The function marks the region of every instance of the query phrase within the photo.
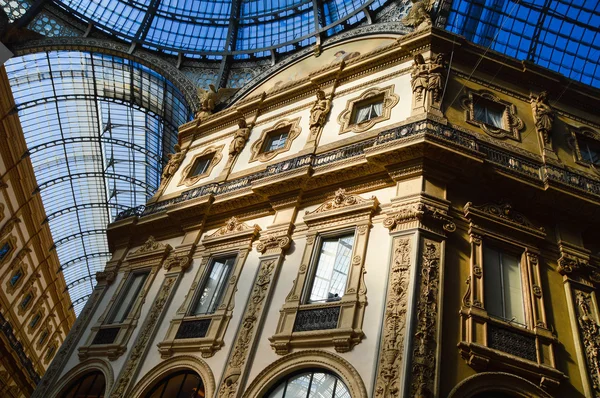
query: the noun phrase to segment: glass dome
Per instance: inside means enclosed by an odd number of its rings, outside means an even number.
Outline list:
[[[58,4],[105,31],[112,33],[127,41],[144,45],[149,48],[173,54],[183,53],[191,57],[205,55],[219,58],[227,54],[243,58],[243,54],[268,55],[268,50],[275,49],[285,52],[297,47],[315,43],[315,33],[332,34],[365,18],[364,12],[368,7],[372,12],[384,4],[385,0],[232,0],[101,0],[97,1],[83,0],[58,0]]]

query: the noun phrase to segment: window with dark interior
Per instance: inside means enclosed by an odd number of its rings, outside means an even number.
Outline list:
[[[383,111],[383,104],[384,96],[378,96],[361,101],[354,105],[352,117],[352,123],[357,124],[365,122],[375,118],[381,116]]]
[[[214,153],[211,153],[200,157],[195,160],[188,177],[192,177],[204,174],[207,171],[214,156]]]
[[[41,318],[41,314],[39,312],[35,314],[30,323],[30,327],[33,328],[35,328],[38,324]]]
[[[92,371],[81,376],[70,384],[58,397],[63,398],[103,398],[105,395],[105,389],[106,385],[103,373],[99,371]]]
[[[205,388],[202,380],[196,372],[189,370],[184,370],[170,374],[155,385],[143,398],[205,398]]]
[[[286,126],[286,127],[269,132],[266,138],[261,152],[265,153],[274,151],[278,149],[284,148],[290,131],[290,126]]]
[[[332,373],[319,369],[310,371],[303,371],[299,373],[293,373],[277,384],[266,394],[266,398],[351,398],[350,392],[342,380]]]
[[[49,332],[46,328],[46,330],[44,330],[40,336],[39,341],[38,339],[38,344],[41,345],[45,342],[49,334]]]
[[[309,294],[306,301],[307,303],[322,302],[328,302],[340,300],[345,290],[349,271],[354,240],[354,234],[350,233],[339,236],[320,238],[319,249],[317,253],[317,257],[314,262],[314,271],[310,285]]]
[[[212,259],[206,276],[203,283],[196,296],[190,315],[196,315],[211,314],[215,312],[222,300],[229,277],[237,256],[229,256]]]
[[[0,261],[5,259],[4,258],[7,256],[11,249],[11,247],[10,243],[6,242],[0,248]]]
[[[578,144],[582,160],[588,163],[592,164],[596,166],[600,166],[600,145],[597,141],[589,139],[584,137],[578,136]]]
[[[107,319],[107,324],[116,324],[121,323],[125,320],[135,303],[135,301],[144,285],[149,273],[150,272],[139,272],[130,274],[126,282],[124,287],[116,301],[112,310]]]
[[[473,105],[474,119],[480,122],[493,127],[503,129],[503,121],[504,113],[506,109],[505,105],[495,102],[479,96],[473,95]]]
[[[490,315],[522,326],[526,326],[521,268],[520,260],[516,255],[494,248],[488,247],[484,247],[483,257],[484,265],[485,308]]]
[[[22,300],[20,304],[20,306],[22,309],[26,309],[32,298],[32,294],[30,293],[28,293]]]
[[[19,280],[20,280],[23,275],[22,269],[20,268],[19,267],[11,277],[9,282],[11,286],[15,286]]]

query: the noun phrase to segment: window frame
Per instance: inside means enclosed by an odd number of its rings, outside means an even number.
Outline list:
[[[271,160],[280,154],[289,151],[294,141],[301,134],[300,118],[296,118],[294,119],[284,119],[277,122],[273,125],[262,130],[262,131],[259,137],[251,146],[251,155],[248,164],[257,161],[266,162]],[[268,139],[271,134],[282,130],[285,128],[289,129],[287,137],[283,147],[268,151],[264,151]]]
[[[188,352],[192,350],[198,350],[204,358],[212,357],[224,344],[223,340],[234,309],[234,297],[237,287],[237,283],[249,252],[252,248],[252,243],[258,236],[260,229],[258,225],[250,226],[232,216],[225,225],[209,235],[205,235],[201,242],[201,249],[196,251],[194,262],[197,269],[194,279],[181,305],[172,319],[164,339],[158,345],[163,360],[178,352]],[[213,313],[206,314],[192,315],[192,308],[209,275],[211,261],[234,256],[236,256],[225,284],[220,303]]]
[[[516,141],[520,141],[520,131],[525,128],[523,121],[517,116],[517,108],[514,103],[502,99],[493,93],[485,90],[476,91],[467,89],[467,95],[461,98],[461,106],[464,110],[465,121],[470,124],[479,127],[487,134],[498,139],[504,139],[508,138]],[[485,102],[498,104],[498,107],[504,107],[502,122],[502,126],[498,127],[477,119],[475,115],[475,104],[483,100]]]
[[[119,292],[115,301],[112,305],[104,321],[104,325],[110,325],[114,326],[123,324],[127,319],[132,311],[135,304],[146,283],[151,271],[150,269],[138,269],[128,274]],[[145,275],[144,279],[138,287],[130,302],[127,306],[128,307],[121,320],[117,322],[114,318],[125,303],[124,300],[133,284],[135,278],[140,275]]]
[[[568,141],[569,145],[573,151],[573,155],[575,162],[581,165],[592,169],[598,173],[600,173],[600,160],[597,164],[585,159],[583,155],[582,142],[593,142],[600,151],[600,133],[585,127],[576,128],[570,127],[571,138]]]
[[[383,108],[385,100],[385,93],[381,93],[364,99],[353,104],[351,117],[350,122],[351,125],[358,125],[369,122],[372,120],[382,116],[383,114]],[[370,107],[372,111],[372,106],[381,103],[382,110],[382,114],[374,116],[359,122],[356,119],[361,108]]]
[[[374,87],[365,91],[358,96],[347,101],[345,109],[338,115],[338,123],[341,125],[339,133],[342,134],[350,132],[357,133],[365,132],[377,124],[390,119],[392,109],[399,103],[400,97],[394,93],[395,85],[391,85],[382,88],[378,87]],[[382,108],[382,113],[378,116],[362,122],[356,123],[355,118],[359,106],[378,102],[381,98]]]
[[[375,197],[366,200],[360,196],[346,193],[344,189],[339,189],[335,194],[316,209],[304,215],[304,221],[307,226],[306,239],[302,260],[299,265],[297,276],[281,310],[278,325],[274,335],[269,338],[271,345],[279,355],[286,355],[293,347],[312,347],[333,346],[337,352],[347,352],[355,345],[360,343],[364,335],[362,328],[366,303],[366,289],[364,283],[365,259],[372,216],[379,203]],[[340,300],[325,302],[306,303],[305,299],[312,284],[310,274],[315,271],[321,237],[342,236],[354,230],[354,239],[348,276],[344,293]],[[327,319],[312,324],[311,318]]]
[[[274,130],[269,131],[265,137],[260,153],[267,154],[271,152],[276,151],[285,147],[290,135],[291,125],[286,125],[282,127]],[[285,133],[285,140],[283,141],[283,145],[281,145],[273,149],[269,149],[266,147],[270,147],[274,141],[273,139],[275,135],[280,137]],[[279,141],[282,139],[280,138],[277,140]]]
[[[212,315],[222,305],[227,288],[227,284],[233,272],[239,253],[237,252],[230,253],[211,257],[209,261],[202,277],[201,283],[198,284],[198,288],[196,289],[188,310],[187,317],[201,317],[207,315]],[[227,276],[223,279],[221,281],[220,291],[218,292],[219,298],[217,303],[212,305],[216,307],[212,311],[203,313],[195,313],[193,310],[197,305],[203,290],[204,290],[209,279],[215,263],[222,259],[233,259],[233,263],[227,272]],[[226,260],[225,265],[228,264]]]
[[[182,169],[182,176],[177,186],[185,185],[190,186],[194,185],[201,180],[209,177],[212,173],[215,167],[219,164],[223,157],[224,144],[220,145],[211,146],[194,155],[188,163],[184,158],[183,162],[188,164]],[[212,156],[205,171],[203,173],[196,175],[192,175],[195,163],[205,157],[209,157]],[[188,150],[188,154],[195,149],[195,147]]]
[[[307,368],[302,368],[290,373],[284,375],[279,377],[271,387],[265,392],[264,397],[270,397],[276,390],[281,384],[285,383],[282,398],[284,398],[287,390],[287,386],[289,381],[303,374],[310,373],[310,378],[309,387],[307,393],[307,397],[309,396],[310,390],[315,373],[320,373],[327,374],[334,377],[335,379],[334,389],[333,389],[331,398],[335,398],[337,389],[337,383],[341,382],[344,387],[349,395],[351,390],[340,376],[328,369],[315,367],[309,367]]]
[[[517,212],[507,203],[489,203],[477,207],[469,201],[463,208],[468,227],[466,231],[471,247],[470,269],[459,315],[461,321],[459,351],[468,364],[477,370],[487,369],[488,366],[513,368],[515,372],[529,377],[533,375],[539,378],[540,383],[558,384],[564,376],[555,366],[555,347],[558,341],[547,323],[541,278],[541,255],[540,246],[544,245],[546,233],[543,228],[535,225],[522,214]],[[489,247],[514,255],[519,259],[525,318],[526,325],[520,325],[490,314],[486,308],[486,290],[490,287],[486,280],[489,276],[484,259],[484,247]]]

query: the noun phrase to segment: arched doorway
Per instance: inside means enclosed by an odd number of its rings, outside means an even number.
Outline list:
[[[192,370],[181,370],[169,374],[157,382],[144,396],[144,398],[205,398],[205,389],[204,384],[200,376]]]
[[[286,376],[278,381],[276,385],[265,395],[265,398],[351,398],[350,392],[345,384],[338,376],[331,372],[323,369],[312,369],[298,371]]]
[[[58,396],[60,398],[104,398],[106,391],[106,381],[103,373],[98,370],[85,373],[76,379],[65,388]]]

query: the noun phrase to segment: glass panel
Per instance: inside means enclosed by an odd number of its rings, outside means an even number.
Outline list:
[[[503,128],[503,116],[505,109],[503,105],[488,101],[480,97],[473,96],[473,100],[474,116],[476,120],[489,125],[493,126],[497,128]]]
[[[32,295],[30,293],[25,296],[20,305],[22,309],[23,308],[26,308],[30,301],[31,301],[32,297]]]
[[[520,264],[518,258],[503,252],[502,257],[503,281],[504,287],[505,309],[505,318],[524,325],[526,324],[524,310],[524,309],[521,274]]]
[[[348,390],[344,383],[335,375],[330,373],[319,371],[310,372],[293,375],[281,381],[267,396],[269,398],[351,398]]]
[[[211,156],[204,156],[196,160],[190,172],[190,177],[200,175],[204,173],[205,173],[208,168],[213,157],[213,155],[209,155]]]
[[[124,289],[117,301],[116,306],[112,311],[108,321],[109,324],[123,322],[129,313],[139,293],[143,286],[148,274],[147,272],[143,273],[139,273],[133,274],[129,277]]]
[[[45,341],[49,333],[46,329],[41,335],[38,341],[39,344],[43,344]]]
[[[319,398],[322,397],[333,397],[336,381],[336,377],[330,374],[324,373],[313,373],[313,379],[311,385],[310,393],[309,397]]]
[[[203,398],[205,395],[204,387],[201,379],[195,372],[186,370],[174,373],[165,377],[146,394],[144,398]]]
[[[0,248],[0,261],[4,259],[9,252],[11,248],[10,244],[7,242],[1,247]]]
[[[282,131],[269,133],[265,146],[264,152],[268,152],[276,150],[284,147],[289,133],[289,129],[285,131]]]
[[[105,382],[104,375],[100,372],[97,371],[86,374],[71,384],[63,393],[58,396],[61,398],[100,398],[104,397],[105,391]]]
[[[578,137],[578,141],[582,158],[585,161],[600,166],[600,144],[590,140],[588,140]]]
[[[33,328],[35,328],[39,321],[41,317],[41,316],[38,312],[34,317],[30,323],[30,327]]]
[[[213,313],[220,303],[232,268],[236,258],[235,256],[226,258],[212,260],[208,276],[204,283],[204,284],[197,297],[196,302],[191,313],[192,315],[196,315]]]
[[[308,392],[309,386],[311,379],[311,372],[306,374],[300,375],[288,381],[286,392],[284,398],[306,398]]]
[[[485,300],[485,308],[490,315],[502,318],[504,319],[502,285],[501,278],[502,278],[500,262],[500,253],[492,248],[484,246],[483,260],[484,264],[483,272],[484,274]]]
[[[309,302],[328,301],[333,301],[340,300],[343,295],[346,285],[354,240],[354,234],[340,237],[322,239],[318,258],[310,295]]]
[[[11,278],[10,281],[11,286],[15,286],[16,284],[22,276],[23,275],[22,270],[20,267]]]

